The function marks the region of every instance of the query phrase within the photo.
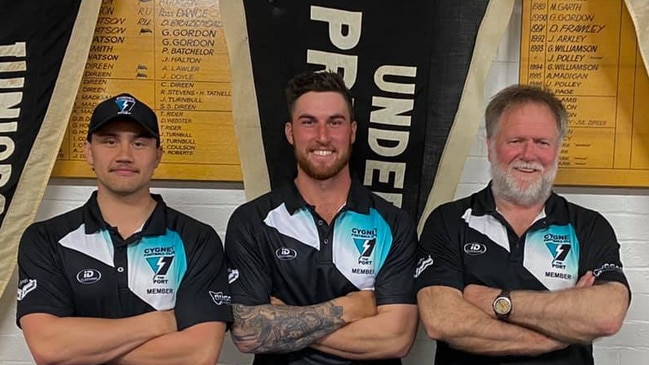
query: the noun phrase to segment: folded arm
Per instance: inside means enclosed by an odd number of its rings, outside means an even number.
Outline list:
[[[454,288],[442,286],[430,286],[420,290],[417,296],[420,316],[429,337],[446,342],[453,348],[472,353],[493,356],[518,355],[526,355],[533,356],[565,348],[567,344],[553,339],[538,332],[513,324],[503,322],[490,316],[476,306],[464,299],[461,292]]]
[[[171,333],[152,339],[124,355],[116,359],[111,364],[129,365],[133,364],[142,365],[156,365],[163,364],[170,365],[181,364],[212,365],[217,362],[225,333],[226,325],[222,322],[204,322],[192,326],[180,331]]]
[[[172,311],[155,311],[140,315],[121,319],[112,319],[77,317],[59,317],[44,313],[32,313],[21,317],[20,322],[26,341],[37,364],[95,364],[108,362],[130,351],[148,341],[159,336],[176,331],[176,322]]]
[[[515,304],[511,317],[511,321],[547,334],[563,341],[588,343],[599,337],[612,335],[618,332],[621,327],[628,308],[629,300],[629,292],[623,284],[615,282],[610,282],[583,288],[574,288],[556,292],[544,292],[518,291],[513,293],[512,300]]]
[[[629,291],[623,284],[615,282],[608,282],[596,285],[582,283],[587,282],[592,283],[591,274],[587,273],[574,288],[551,292],[531,291],[514,291],[510,293],[513,306],[509,321],[545,334],[560,341],[572,343],[588,343],[599,337],[613,335],[619,330],[625,317],[629,302]],[[471,297],[470,301],[478,306],[488,313],[494,313],[490,309],[492,301],[501,290],[472,284],[465,291]]]
[[[255,306],[246,306],[238,304],[233,304],[234,323],[231,330],[233,342],[242,353],[284,353],[296,351],[305,348],[318,339],[337,330],[346,324],[374,314],[376,310],[372,293],[354,292],[346,296],[322,303],[308,306],[294,306],[267,304]]]
[[[318,350],[348,359],[359,360],[395,358],[405,357],[411,348],[415,336],[417,325],[417,305],[403,304],[394,304],[392,305],[383,305],[376,308],[378,313],[374,316],[362,319],[345,326],[326,336],[319,339],[310,346]]]

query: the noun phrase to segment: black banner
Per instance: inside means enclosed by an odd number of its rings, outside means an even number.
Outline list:
[[[365,185],[407,211],[417,220],[421,214],[436,174],[439,161],[462,94],[479,26],[488,4],[488,0],[465,2],[451,0],[414,2],[329,0],[283,0],[269,1],[243,0],[254,83],[264,148],[271,188],[295,176],[295,166],[291,146],[285,141],[283,124],[288,120],[283,91],[288,79],[302,71],[328,69],[342,73],[355,98],[356,120],[359,126],[352,159],[352,171]]]
[[[72,102],[65,104],[53,98],[68,46],[80,8],[81,0],[50,1],[24,0],[18,1],[0,0],[0,120],[0,294],[4,289],[15,265],[15,252],[21,233],[33,219],[48,180],[50,170],[56,156],[62,136],[67,124],[67,119],[56,120],[48,125],[50,131],[41,131],[46,115],[61,104],[67,105],[68,117]],[[62,85],[61,90],[68,100],[73,100],[74,94],[70,95]],[[86,59],[82,59],[79,76]],[[29,162],[30,157],[36,160],[32,166]],[[46,137],[42,140],[38,140],[39,133]],[[72,88],[75,93],[78,82]],[[39,150],[35,157],[34,150]]]

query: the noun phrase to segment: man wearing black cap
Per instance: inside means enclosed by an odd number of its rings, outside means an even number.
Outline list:
[[[98,104],[92,115],[84,148],[85,157],[97,176],[98,187],[84,206],[46,221],[30,225],[21,239],[18,258],[19,270],[17,321],[37,363],[94,364],[213,364],[217,361],[227,323],[231,321],[230,299],[221,241],[212,228],[166,206],[161,197],[150,193],[150,180],[162,156],[157,118],[153,110],[130,94],[121,94]]]

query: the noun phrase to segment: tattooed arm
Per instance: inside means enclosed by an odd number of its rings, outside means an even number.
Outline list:
[[[369,291],[359,291],[319,304],[307,306],[293,306],[266,304],[255,306],[248,306],[237,304],[233,304],[234,323],[232,327],[232,338],[239,351],[246,353],[284,353],[296,351],[305,348],[318,339],[331,333],[347,324],[375,314],[376,310],[373,292]]]

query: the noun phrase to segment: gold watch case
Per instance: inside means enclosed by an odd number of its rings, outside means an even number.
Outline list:
[[[503,291],[495,299],[492,304],[494,312],[499,319],[507,319],[512,309],[512,302],[508,291]]]

